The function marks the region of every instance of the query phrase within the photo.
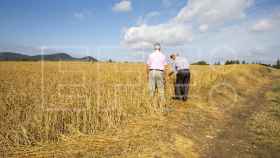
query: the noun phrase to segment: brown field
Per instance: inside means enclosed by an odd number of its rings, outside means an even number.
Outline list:
[[[280,153],[280,71],[257,65],[205,66],[191,66],[191,79],[190,100],[186,102],[180,102],[171,100],[174,78],[168,78],[166,85],[166,101],[162,102],[157,98],[149,98],[147,91],[147,82],[144,64],[98,63],[72,62],[0,62],[0,156],[7,157],[120,157],[182,158],[201,157],[274,157]]]

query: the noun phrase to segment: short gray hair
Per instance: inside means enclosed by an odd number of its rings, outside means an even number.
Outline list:
[[[161,48],[160,42],[159,44],[158,42],[154,44],[154,49],[156,50],[160,50]]]

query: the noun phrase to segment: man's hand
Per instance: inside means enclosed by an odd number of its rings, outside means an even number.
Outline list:
[[[149,66],[147,64],[146,69],[146,78],[148,82],[149,80],[149,75],[150,69],[149,71]]]
[[[170,77],[175,73],[173,72],[171,72],[167,75]]]

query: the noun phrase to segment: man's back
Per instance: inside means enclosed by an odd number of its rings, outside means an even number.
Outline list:
[[[177,56],[174,62],[174,66],[176,71],[184,69],[189,69],[189,63],[187,59],[183,57]]]
[[[149,85],[150,95],[153,96],[154,96],[156,91],[154,90],[158,89],[158,91],[162,99],[164,99],[164,85],[165,77],[164,73],[165,67],[167,64],[166,58],[164,54],[161,53],[160,48],[158,45],[156,45],[155,50],[152,54],[149,55],[147,62],[147,70],[149,78]]]
[[[151,69],[164,70],[164,66],[168,64],[167,63],[165,55],[159,51],[157,51],[153,52],[152,54],[150,54],[148,59],[147,64],[149,67],[149,69]]]

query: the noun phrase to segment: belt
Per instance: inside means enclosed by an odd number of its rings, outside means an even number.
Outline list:
[[[181,70],[177,70],[180,71],[189,71],[189,69],[179,69]]]
[[[165,70],[155,69],[150,69],[150,71],[162,71],[163,72]]]

